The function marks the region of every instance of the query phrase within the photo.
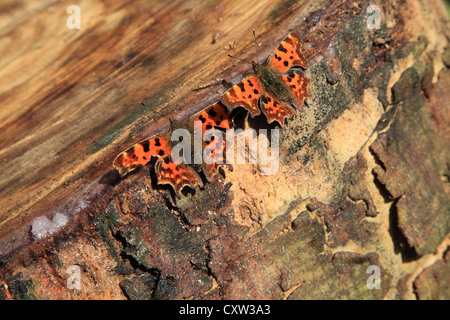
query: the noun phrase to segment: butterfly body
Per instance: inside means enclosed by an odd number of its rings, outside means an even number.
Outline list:
[[[301,41],[298,35],[294,34],[289,34],[280,44],[268,60],[268,64],[264,66],[253,62],[252,64],[255,75],[247,77],[235,85],[224,94],[222,101],[230,110],[241,106],[248,110],[252,116],[258,116],[263,112],[266,116],[269,123],[277,121],[282,127],[286,118],[292,117],[295,113],[295,109],[301,109],[305,98],[309,96],[307,89],[310,81],[303,74],[302,70],[296,67],[306,68],[306,61],[303,56],[301,50]]]
[[[255,72],[263,87],[264,92],[278,100],[283,101],[291,105],[295,105],[296,103],[288,87],[279,74],[269,68],[259,64],[253,63],[253,68]]]

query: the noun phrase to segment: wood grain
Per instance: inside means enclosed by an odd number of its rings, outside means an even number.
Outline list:
[[[262,45],[258,48],[258,58],[264,60],[284,36],[295,28],[314,7],[305,5],[303,1],[159,1],[75,1],[10,1],[0,5],[0,100],[2,104],[0,112],[0,253],[6,253],[30,240],[30,224],[36,216],[46,214],[50,216],[59,211],[74,214],[88,207],[95,199],[110,192],[109,185],[98,183],[112,168],[111,163],[116,154],[141,139],[168,128],[168,117],[184,121],[197,111],[218,100],[225,89],[220,80],[238,81],[249,65],[227,58],[227,52],[248,61],[255,58],[252,31],[255,30]],[[67,6],[77,4],[81,10],[81,30],[67,29],[66,22],[68,17]]]

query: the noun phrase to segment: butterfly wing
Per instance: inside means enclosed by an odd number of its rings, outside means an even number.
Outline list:
[[[230,129],[230,113],[226,107],[221,102],[217,102],[199,113],[193,117],[193,121],[202,121],[202,134],[204,136],[214,132],[209,131],[217,128],[223,139],[220,139],[214,135],[211,135],[209,141],[204,141],[203,146],[204,150],[208,150],[207,157],[203,164],[203,171],[208,180],[217,174],[217,170],[221,165],[225,164],[225,157],[226,141],[222,134],[226,129]]]
[[[225,106],[221,102],[217,102],[198,113],[194,115],[191,121],[202,121],[202,131],[205,132],[205,131],[213,128],[230,129],[230,113]]]
[[[235,85],[225,93],[221,101],[230,111],[237,107],[242,106],[250,112],[252,116],[258,116],[261,112],[258,106],[258,101],[263,91],[263,87],[260,81],[256,75],[254,75],[244,79],[240,82]]]
[[[203,187],[201,179],[195,170],[190,166],[184,163],[176,164],[172,162],[170,154],[169,154],[156,164],[156,168],[155,168],[157,176],[158,184],[163,185],[171,185],[173,188],[178,198],[180,198],[180,193],[182,189],[186,186],[193,188],[197,186]]]
[[[294,109],[289,106],[285,103],[278,100],[266,92],[265,92],[261,99],[261,107],[268,120],[268,123],[273,123],[271,122],[276,121],[283,127],[285,118],[289,118],[295,114]]]
[[[207,179],[209,180],[217,174],[219,167],[226,164],[226,140],[222,132],[219,132],[220,136],[218,135],[210,135],[210,141],[205,142],[204,146],[205,154],[205,160],[203,164],[203,171]]]
[[[137,167],[145,165],[150,161],[152,157],[157,157],[159,160],[170,154],[171,149],[168,142],[169,142],[167,134],[159,135],[143,140],[117,156],[112,164],[118,171],[121,177],[136,169]]]
[[[291,33],[283,40],[277,48],[269,59],[268,67],[272,69],[281,74],[284,73],[294,66],[299,66],[305,68],[307,67],[307,63],[302,53],[301,48],[301,41],[299,36],[295,33]]]
[[[305,98],[309,97],[308,89],[307,88],[310,82],[310,80],[306,78],[300,70],[291,70],[282,76],[282,78],[290,89],[297,101],[299,107],[301,107]]]
[[[301,41],[299,36],[295,33],[291,33],[282,41],[269,59],[268,69],[273,70],[275,75],[280,76],[285,85],[286,90],[282,90],[279,95],[271,95],[265,92],[261,100],[261,108],[266,115],[269,123],[276,121],[282,126],[285,118],[289,118],[295,114],[295,110],[289,106],[292,104],[301,109],[305,98],[310,97],[307,90],[310,80],[306,78],[301,70],[291,69],[293,67],[307,67],[307,63],[301,51]]]

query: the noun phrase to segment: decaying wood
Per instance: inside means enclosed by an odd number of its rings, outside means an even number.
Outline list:
[[[366,1],[306,1],[171,1],[97,3],[81,0],[81,29],[67,29],[67,3],[49,2],[44,5],[18,1],[1,7],[0,45],[0,129],[0,298],[116,299],[330,299],[449,299],[448,264],[450,201],[449,172],[450,70],[449,23],[441,1],[380,1],[380,29],[369,28]],[[228,86],[251,72],[249,64],[227,57],[227,53],[244,60],[262,62],[291,30],[300,34],[304,40],[304,53],[310,64],[304,73],[310,78],[309,97],[303,111],[293,118],[281,132],[279,169],[275,175],[260,175],[258,165],[237,165],[203,188],[174,201],[163,189],[156,187],[150,165],[120,181],[110,165],[116,154],[148,136],[169,129],[170,119],[185,121],[194,113],[219,100]],[[30,231],[34,220],[44,216],[51,220],[60,213],[70,220],[55,233],[38,239]],[[75,265],[81,267],[81,288],[67,288],[67,268]],[[380,290],[372,290],[367,287],[369,265],[380,268]],[[264,127],[264,119],[250,120],[250,126]],[[260,45],[254,50],[253,29]]]

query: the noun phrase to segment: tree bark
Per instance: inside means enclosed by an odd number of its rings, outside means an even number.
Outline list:
[[[160,1],[129,3],[117,0],[114,4],[80,1],[81,29],[67,28],[67,4],[16,2],[0,9],[0,14],[9,13],[0,29],[0,95],[4,104],[0,111],[0,299],[449,299],[450,157],[448,146],[450,139],[450,72],[449,21],[442,1],[379,1],[373,12],[365,1],[230,1]],[[120,181],[111,164],[115,156],[143,138],[169,129],[172,118],[183,123],[198,111],[219,100],[227,88],[252,72],[248,63],[226,56],[262,63],[289,32],[295,31],[302,36],[310,92],[303,109],[280,130],[279,167],[275,175],[261,175],[258,165],[238,165],[225,169],[223,175],[179,199],[173,199],[166,189],[156,186],[151,164]],[[73,289],[67,282],[70,265],[79,271],[80,287]],[[261,119],[249,120],[249,126],[271,128]],[[36,233],[36,221],[47,222],[47,227]],[[255,53],[253,29],[259,44]]]

